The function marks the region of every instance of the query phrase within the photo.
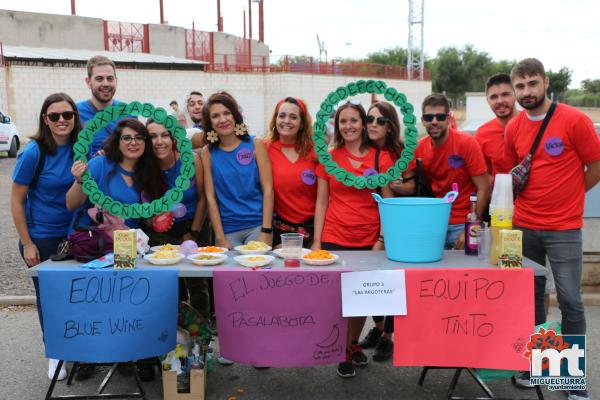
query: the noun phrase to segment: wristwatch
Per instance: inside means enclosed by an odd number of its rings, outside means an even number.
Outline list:
[[[261,232],[263,233],[272,234],[273,232],[273,228],[271,228],[261,227]]]

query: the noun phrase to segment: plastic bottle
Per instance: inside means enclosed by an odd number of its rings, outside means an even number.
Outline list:
[[[190,369],[199,369],[203,368],[204,364],[202,355],[201,344],[199,339],[196,333],[192,334],[192,338],[188,360],[189,365]]]
[[[494,182],[494,187],[490,204],[490,212],[491,220],[490,227],[492,231],[492,241],[490,251],[490,263],[494,265],[498,263],[500,239],[500,230],[505,229],[512,229],[512,219],[514,207],[513,202],[512,177],[510,174],[496,174]]]
[[[479,234],[479,230],[481,226],[482,221],[477,217],[476,207],[477,199],[477,194],[473,192],[470,196],[471,210],[469,214],[467,215],[465,223],[465,254],[470,255],[477,255],[480,241]]]

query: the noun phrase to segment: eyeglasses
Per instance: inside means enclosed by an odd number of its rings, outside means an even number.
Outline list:
[[[74,111],[66,111],[61,113],[57,113],[55,112],[46,114],[46,117],[52,122],[58,122],[61,116],[62,116],[65,121],[69,121],[69,120],[73,119],[74,115],[75,115]]]
[[[371,115],[367,115],[366,120],[367,123],[370,124],[376,121],[376,123],[380,126],[385,126],[385,124],[389,122],[389,119],[385,117],[379,117],[375,118],[375,116]]]
[[[130,144],[133,141],[137,143],[144,143],[146,138],[144,135],[138,135],[134,136],[128,135],[124,135],[122,136],[121,136],[120,140],[126,144]]]
[[[446,120],[448,116],[448,114],[444,113],[437,113],[435,114],[424,114],[422,115],[422,119],[427,122],[432,122],[434,118],[439,122],[442,122]]]

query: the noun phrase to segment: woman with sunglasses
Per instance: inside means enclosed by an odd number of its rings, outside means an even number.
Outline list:
[[[18,156],[17,162],[12,176],[13,182],[11,192],[11,209],[15,226],[19,237],[19,251],[28,267],[34,266],[48,259],[57,252],[57,246],[67,235],[72,214],[65,206],[65,196],[72,182],[71,167],[73,163],[72,147],[77,138],[77,134],[81,129],[77,108],[71,97],[63,93],[54,93],[45,99],[41,108],[37,133]],[[39,320],[43,330],[38,280],[35,276],[33,280],[35,289]],[[57,360],[49,359],[48,378],[52,378],[58,363]],[[59,374],[59,379],[65,379],[67,371],[63,368]]]
[[[230,248],[244,244],[251,240],[258,240],[270,244],[272,231],[273,201],[274,197],[270,161],[263,141],[249,135],[237,102],[231,95],[225,92],[219,92],[210,96],[203,108],[204,121],[209,145],[203,148],[201,158],[203,163],[208,211],[215,235],[216,246]]]
[[[85,226],[90,225],[90,218],[86,211],[92,206],[82,188],[82,177],[87,168],[103,193],[124,204],[138,203],[142,200],[140,195],[143,191],[149,201],[160,198],[167,189],[157,160],[152,151],[152,142],[147,129],[141,122],[136,119],[129,118],[119,121],[103,145],[104,155],[95,157],[87,164],[79,160],[74,162],[71,171],[75,179],[66,196],[67,208],[72,211],[79,209],[75,218],[79,218],[78,214],[83,213],[78,225]],[[139,228],[139,221],[135,219],[126,219],[125,224],[131,228]]]
[[[392,104],[380,101],[372,104],[368,110],[366,119],[368,136],[370,140],[377,149],[386,151],[392,158],[394,162],[399,158],[404,146],[400,134],[400,124],[398,114],[395,108]],[[373,316],[374,326],[359,344],[365,349],[375,348],[372,360],[380,362],[389,359],[393,353],[393,344],[392,340],[393,332],[393,316]],[[391,189],[401,184],[402,180],[396,180],[389,184]]]
[[[193,240],[198,242],[207,241],[208,237],[204,238],[200,237],[206,214],[206,199],[204,193],[204,179],[202,165],[198,153],[194,153],[195,176],[190,181],[190,187],[185,191],[181,204],[186,210],[185,215],[175,218],[174,223],[167,232],[156,232],[150,227],[147,231],[149,238],[149,242],[151,246],[169,243],[174,244],[179,244],[187,240]],[[161,124],[149,119],[146,124],[151,140],[153,152],[158,162],[168,188],[174,188],[182,163],[176,147],[177,143],[170,132]]]
[[[318,189],[315,213],[315,225],[313,249],[340,250],[383,250],[383,240],[380,234],[380,223],[378,207],[371,195],[371,190],[366,188],[361,190],[345,185],[326,172],[323,165],[319,165],[317,169]],[[352,174],[366,177],[377,174],[375,159],[377,151],[370,143],[367,132],[366,113],[362,105],[348,102],[338,108],[335,117],[333,148],[330,152],[332,160]],[[346,360],[338,365],[338,375],[345,378],[356,376],[354,365],[364,366],[369,362],[358,342],[365,321],[364,317],[350,318],[348,329],[349,345],[346,354]],[[379,170],[384,171],[394,164],[390,156],[385,150],[379,153]],[[391,190],[387,186],[381,189],[383,197],[392,197]]]
[[[312,119],[304,103],[300,98],[288,97],[278,103],[269,122],[269,132],[265,141],[272,167],[274,193],[275,199],[274,203],[275,213],[273,221],[273,246],[279,245],[281,241],[280,234],[285,233],[300,233],[304,235],[304,246],[308,247],[312,240],[314,228],[314,219],[317,190],[316,166],[318,165],[312,142]]]

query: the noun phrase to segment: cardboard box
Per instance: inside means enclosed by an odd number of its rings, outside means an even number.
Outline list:
[[[177,375],[175,371],[162,371],[163,383],[163,400],[205,400],[206,373],[206,369],[192,369],[190,372],[190,393],[177,393]]]
[[[114,269],[134,269],[137,257],[137,239],[136,232],[133,228],[129,230],[115,230],[113,233],[113,242],[114,264]]]
[[[498,264],[500,268],[522,268],[522,231],[504,229],[500,231],[500,240]]]

